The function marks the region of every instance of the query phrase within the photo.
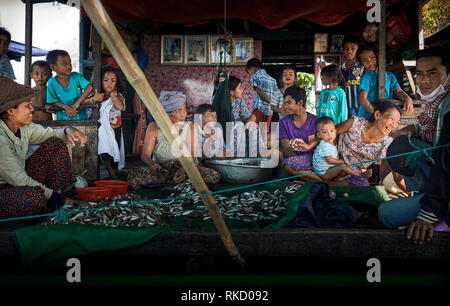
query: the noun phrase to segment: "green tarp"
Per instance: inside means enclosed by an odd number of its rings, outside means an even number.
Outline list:
[[[170,222],[171,227],[163,226],[132,228],[117,228],[95,225],[40,225],[20,228],[15,231],[17,241],[22,262],[25,266],[32,266],[36,267],[57,264],[71,257],[102,253],[127,248],[134,247],[144,244],[163,231],[187,228],[214,228],[212,220],[192,222],[185,217],[175,217],[165,220]],[[359,200],[369,204],[378,205],[387,199],[384,191],[375,187],[331,187],[336,193],[336,200]],[[312,183],[305,183],[295,194],[291,195],[284,215],[274,223],[270,224],[265,228],[282,228],[286,226],[295,218],[299,204],[307,195]],[[273,183],[262,186],[252,187],[247,189],[222,193],[225,196],[232,196],[242,192],[266,190],[272,192],[277,189],[285,188],[286,184]],[[234,220],[224,219],[230,229],[249,228],[255,228],[256,224],[248,222],[241,222]],[[154,198],[165,198],[160,190],[144,190],[143,193]],[[217,186],[211,191],[218,191],[237,186]],[[349,197],[343,197],[346,192]]]

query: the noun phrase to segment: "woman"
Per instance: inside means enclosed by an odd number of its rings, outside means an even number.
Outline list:
[[[128,181],[134,189],[143,184],[165,183],[172,181],[176,183],[180,183],[186,179],[186,174],[178,159],[174,154],[172,147],[156,124],[156,122],[151,122],[147,128],[144,143],[144,149],[141,155],[141,159],[148,166],[138,168],[131,171],[128,177]],[[180,92],[167,92],[164,96],[160,97],[160,101],[164,109],[168,114],[171,121],[184,143],[189,145],[191,155],[195,156],[197,142],[195,138],[195,125],[191,122],[186,122],[186,96]],[[217,183],[220,179],[219,173],[212,169],[197,165],[201,175],[206,183]]]
[[[362,117],[353,117],[336,126],[336,132],[339,136],[338,150],[347,164],[353,164],[375,159],[384,158],[388,147],[393,140],[389,135],[392,132],[398,127],[400,121],[401,111],[399,107],[389,100],[379,100],[374,103],[374,112],[369,119]],[[364,186],[369,186],[368,180],[362,177],[353,176],[345,180],[351,185]],[[371,166],[374,162],[370,162],[352,166],[355,171],[361,172]],[[382,163],[382,167],[387,166],[387,163]],[[374,164],[381,164],[380,160]],[[380,173],[385,172],[381,168]]]
[[[74,145],[78,139],[83,147],[86,143],[87,137],[82,133],[71,127],[60,129],[45,128],[40,125],[32,123],[32,115],[33,109],[32,100],[36,98],[37,92],[29,88],[20,85],[6,77],[0,77],[0,211],[0,218],[18,217],[37,214],[56,209],[72,201],[61,193],[64,188],[74,183],[74,175],[69,154],[66,145],[60,138],[66,138]],[[29,145],[42,144],[30,157],[26,158]]]

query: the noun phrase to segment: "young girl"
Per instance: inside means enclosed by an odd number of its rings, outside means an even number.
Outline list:
[[[286,89],[294,85],[297,78],[296,70],[294,66],[286,66],[282,68],[278,82],[278,86],[280,91],[276,99],[272,99],[271,104],[271,109],[273,110],[275,119],[271,119],[274,122],[278,121],[287,115],[284,104],[284,100],[283,95]],[[276,121],[275,114],[278,114],[279,119]]]
[[[341,71],[339,67],[333,64],[323,68],[321,72],[321,77],[322,83],[326,86],[330,87],[321,91],[319,105],[317,112],[317,117],[329,116],[336,125],[348,119],[348,110],[345,91],[338,86],[343,86],[345,81]]]
[[[101,124],[98,131],[99,138],[98,145],[98,153],[101,157],[103,161],[111,179],[117,179],[118,173],[118,169],[122,169],[124,167],[125,157],[121,118],[121,111],[125,110],[124,98],[121,94],[117,92],[119,86],[118,70],[108,66],[102,72],[102,92],[106,100],[101,103],[100,112],[100,117],[99,121]]]
[[[52,76],[52,72],[47,62],[42,60],[39,60],[34,62],[31,66],[30,76],[34,81],[36,85],[35,88],[41,89],[41,94],[32,102],[34,107],[41,107],[45,106],[47,110],[51,105],[46,103],[46,93],[47,85],[46,87],[47,82],[50,78]],[[45,111],[36,111],[36,109],[33,113],[33,120],[52,120],[52,113]]]
[[[378,73],[377,54],[375,48],[370,45],[360,46],[357,54],[359,61],[364,67],[366,71],[361,79],[359,88],[360,100],[360,105],[358,115],[360,117],[370,118],[374,111],[373,103],[378,99]],[[402,90],[394,74],[386,71],[385,74],[385,99],[393,99],[394,91],[398,98],[405,102],[403,109],[406,111],[406,115],[411,114],[414,110],[412,99]]]

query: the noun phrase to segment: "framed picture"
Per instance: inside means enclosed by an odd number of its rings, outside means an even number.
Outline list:
[[[233,63],[236,64],[246,64],[246,62],[250,59],[254,57],[253,40],[252,38],[237,38],[233,39]]]
[[[183,40],[183,35],[161,35],[161,64],[182,64],[183,62],[184,47]]]
[[[222,62],[227,64],[231,64],[232,62],[232,56],[230,52],[230,45],[225,46],[220,40],[223,36],[209,36],[209,64],[218,64],[220,63],[221,55],[222,57]]]
[[[320,91],[324,89],[325,87],[322,83],[320,75],[321,74],[321,70],[326,66],[332,64],[339,66],[342,64],[341,55],[342,54],[315,54],[314,57],[315,82],[316,102],[316,104],[318,104],[319,99]]]
[[[327,52],[328,50],[328,33],[315,33],[314,36],[314,52],[316,53]]]
[[[185,64],[207,64],[207,58],[208,54],[207,52],[208,40],[208,36],[185,36]]]
[[[343,35],[337,34],[333,34],[331,39],[330,52],[333,53],[342,53],[343,51],[343,47],[342,45],[345,38],[345,36]]]

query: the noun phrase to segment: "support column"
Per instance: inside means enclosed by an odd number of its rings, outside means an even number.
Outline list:
[[[32,56],[32,33],[33,11],[33,0],[26,0],[26,12],[25,35],[25,58],[24,79],[25,85],[31,86],[31,82],[30,71]]]
[[[386,59],[386,0],[380,0],[380,16],[381,18],[378,30],[378,41],[379,45],[378,56],[378,98],[381,99],[385,98],[385,81]]]

